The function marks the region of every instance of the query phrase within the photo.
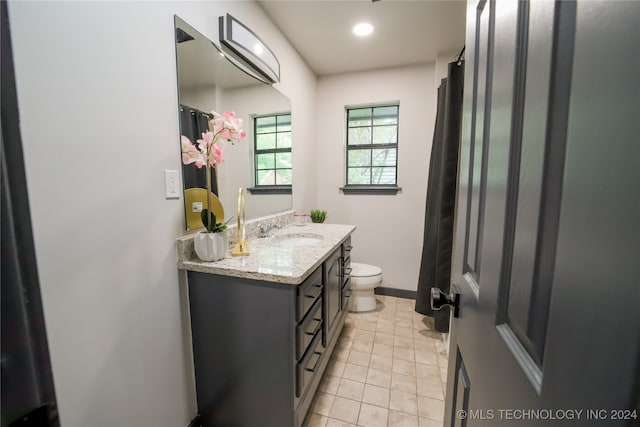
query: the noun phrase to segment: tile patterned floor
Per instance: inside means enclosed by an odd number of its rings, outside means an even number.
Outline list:
[[[442,427],[446,378],[447,357],[441,334],[434,331],[432,320],[414,312],[414,300],[383,296],[376,296],[378,303],[376,310],[368,313],[348,313],[345,325],[318,390],[304,427],[348,427],[352,426],[371,427]]]

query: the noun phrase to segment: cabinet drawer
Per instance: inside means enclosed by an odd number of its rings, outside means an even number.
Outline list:
[[[349,303],[349,299],[352,293],[351,287],[351,283],[350,279],[347,279],[342,289],[342,304],[341,309],[343,310],[347,310],[348,308]]]
[[[298,286],[298,290],[296,308],[296,322],[298,322],[303,318],[304,318],[309,309],[321,298],[323,286],[322,281],[322,268],[320,267],[308,278],[300,285]]]
[[[312,381],[320,365],[320,360],[323,353],[322,340],[322,335],[321,331],[318,331],[313,340],[311,345],[301,361],[297,364],[296,371],[296,397],[302,396],[306,389]]]
[[[349,280],[352,269],[351,264],[351,260],[350,256],[347,256],[347,257],[343,259],[342,271],[343,281],[343,286]]]
[[[321,331],[322,323],[322,308],[321,299],[318,299],[301,323],[296,327],[296,359],[300,359],[307,349],[314,338],[318,331]]]
[[[353,248],[353,246],[351,244],[351,237],[350,237],[346,239],[342,246],[342,254],[343,258],[348,258]]]

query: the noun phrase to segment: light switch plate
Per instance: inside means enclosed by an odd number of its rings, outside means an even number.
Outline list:
[[[201,202],[193,202],[192,205],[192,212],[202,212],[203,208],[203,203]]]
[[[175,170],[165,170],[165,193],[166,199],[178,199],[180,196],[179,172]]]

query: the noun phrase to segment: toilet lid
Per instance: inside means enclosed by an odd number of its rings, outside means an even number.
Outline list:
[[[366,264],[358,263],[351,263],[351,269],[352,267],[351,276],[359,277],[369,277],[378,275],[382,274],[382,270],[378,267]]]

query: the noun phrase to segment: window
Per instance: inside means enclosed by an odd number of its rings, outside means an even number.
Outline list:
[[[389,192],[394,194],[398,190],[397,183],[398,118],[399,105],[386,105],[362,108],[347,108],[347,179],[346,186],[342,189],[345,193],[359,190]]]
[[[255,163],[255,188],[250,190],[271,189],[275,192],[290,192],[292,183],[291,130],[291,114],[280,114],[254,118]]]

